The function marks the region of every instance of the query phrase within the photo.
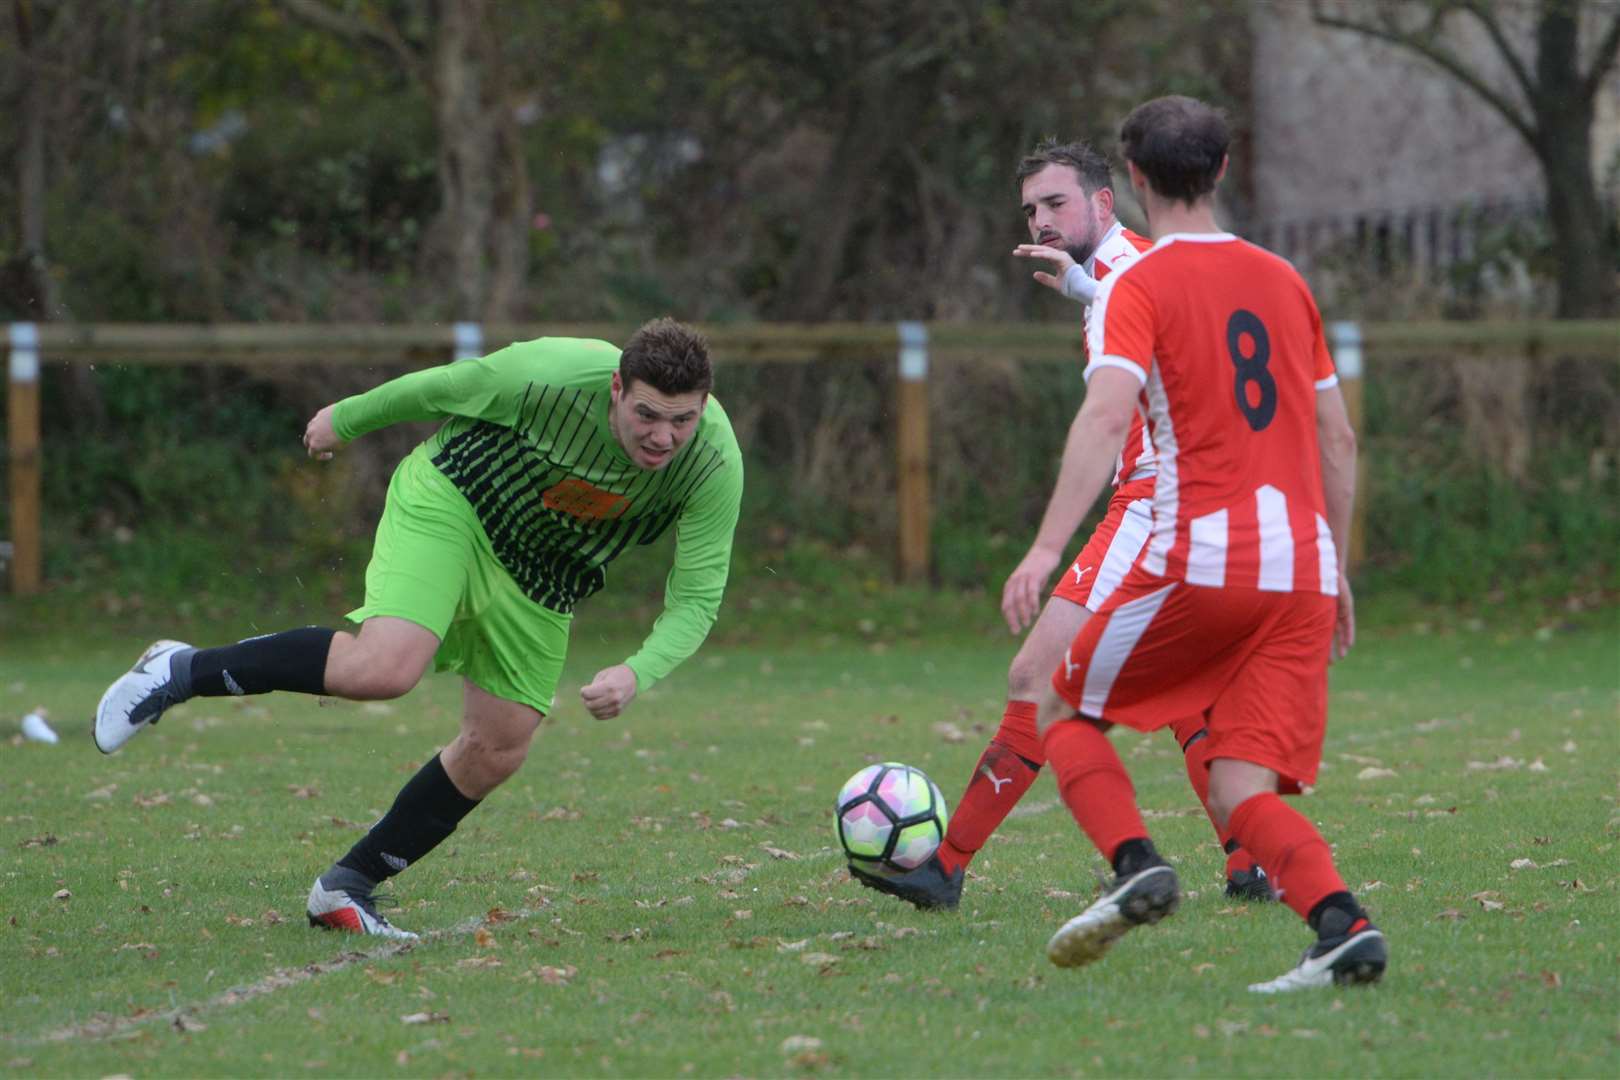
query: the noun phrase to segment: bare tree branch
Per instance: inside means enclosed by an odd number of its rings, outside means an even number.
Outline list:
[[[1582,86],[1582,91],[1586,100],[1591,101],[1595,98],[1601,83],[1613,66],[1620,51],[1620,10],[1618,10],[1597,48],[1592,69],[1586,77]]]
[[[281,5],[291,14],[319,28],[349,39],[365,42],[378,46],[393,56],[413,81],[423,84],[427,83],[427,72],[422,60],[394,27],[383,21],[374,21],[344,14],[329,7],[320,0],[280,0]]]
[[[1533,108],[1537,99],[1539,88],[1533,77],[1507,37],[1493,7],[1481,0],[1467,0],[1463,8],[1477,20],[1484,28]]]
[[[1531,117],[1524,114],[1517,105],[1486,82],[1450,50],[1433,42],[1388,26],[1364,22],[1329,14],[1319,6],[1314,6],[1313,18],[1321,26],[1354,32],[1412,50],[1449,73],[1502,115],[1517,132],[1534,148],[1537,144],[1536,133]]]

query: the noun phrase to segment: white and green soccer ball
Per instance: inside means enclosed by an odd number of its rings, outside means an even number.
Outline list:
[[[887,762],[863,767],[842,786],[836,801],[836,828],[841,846],[852,864],[865,871],[880,875],[904,873],[921,865],[932,856],[946,835],[948,811],[940,789],[921,771],[901,763]]]

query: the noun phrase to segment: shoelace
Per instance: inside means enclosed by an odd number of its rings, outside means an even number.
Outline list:
[[[136,715],[142,708],[156,702],[156,714],[147,722],[153,726],[160,721],[162,714],[175,705],[182,703],[182,699],[173,692],[173,682],[165,682],[131,711],[128,718],[128,723],[135,724],[140,722]]]

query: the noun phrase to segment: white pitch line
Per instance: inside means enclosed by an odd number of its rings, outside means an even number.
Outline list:
[[[230,988],[199,1003],[149,1013],[136,1017],[115,1017],[93,1020],[31,1036],[15,1038],[17,1044],[49,1044],[84,1039],[102,1039],[112,1037],[134,1028],[157,1023],[176,1026],[184,1030],[184,1021],[216,1009],[232,1007],[298,985],[358,963],[385,960],[408,952],[420,945],[471,935],[487,923],[487,916],[476,916],[452,928],[425,932],[415,941],[396,941],[368,951],[353,950],[341,953],[332,960],[312,962],[299,968],[279,968],[249,984]],[[525,919],[539,913],[528,909],[506,912],[512,922]]]

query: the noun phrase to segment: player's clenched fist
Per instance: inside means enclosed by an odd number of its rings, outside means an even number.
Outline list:
[[[328,405],[319,410],[307,425],[303,438],[303,442],[310,457],[320,460],[328,460],[333,456],[333,452],[343,445],[343,441],[336,435],[333,420],[334,405]]]
[[[582,688],[580,693],[582,702],[590,713],[599,720],[611,719],[619,715],[635,696],[637,691],[637,680],[634,671],[626,665],[620,664],[598,672],[591,683]]]

